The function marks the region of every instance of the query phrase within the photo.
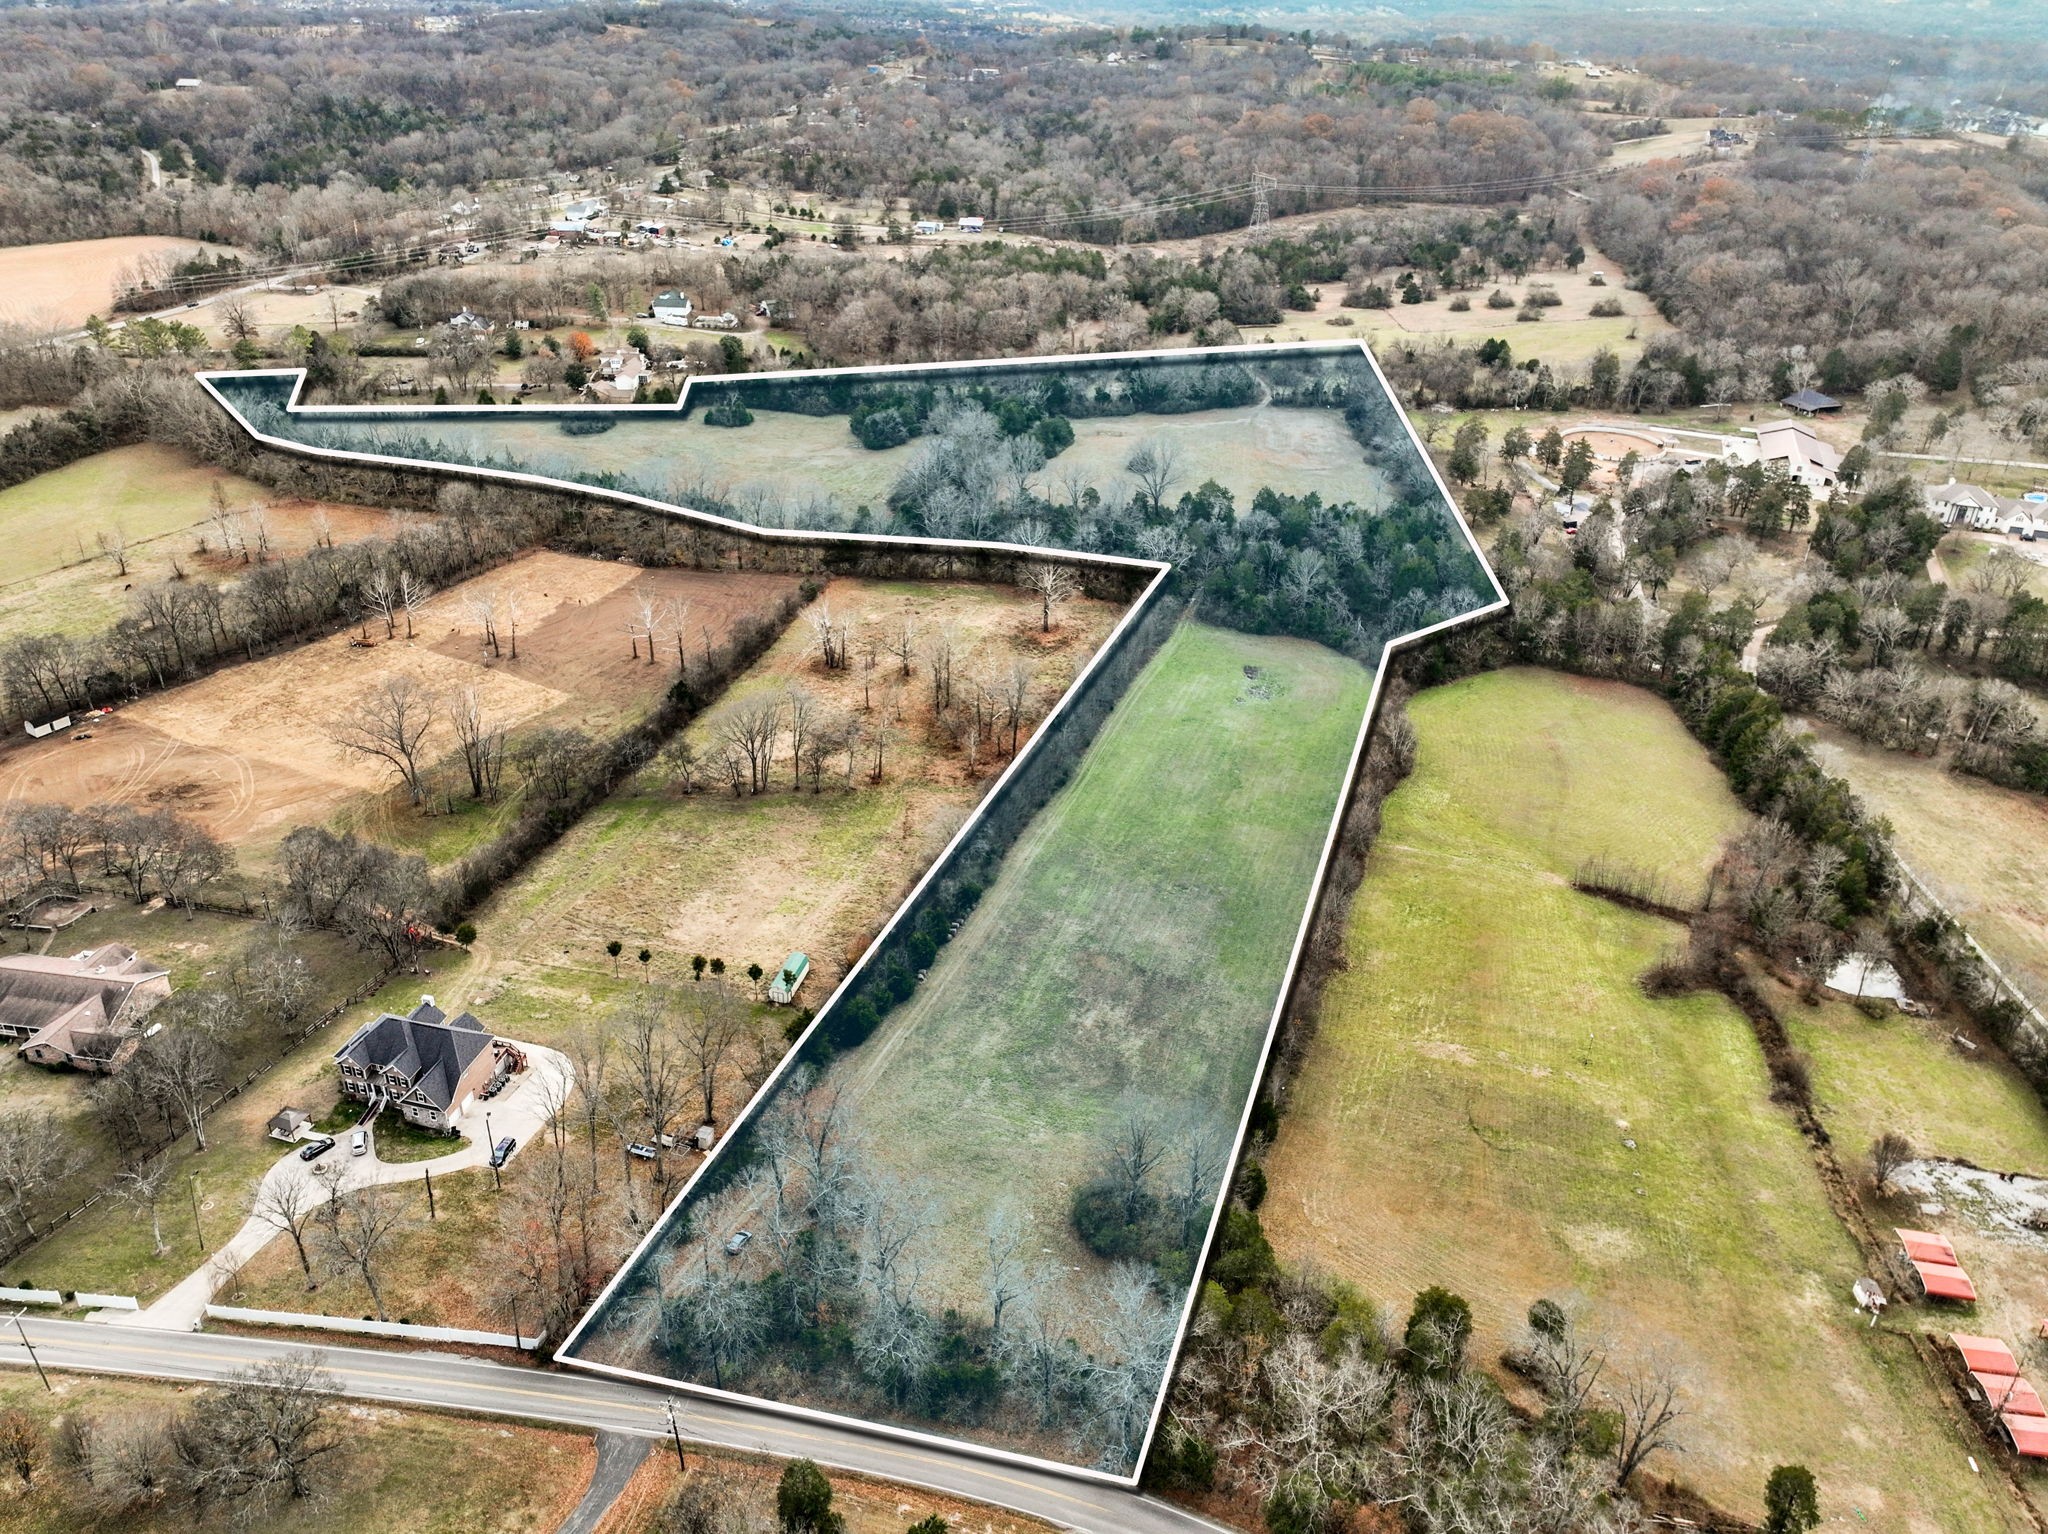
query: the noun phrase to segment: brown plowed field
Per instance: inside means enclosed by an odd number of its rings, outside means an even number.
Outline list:
[[[629,655],[628,627],[642,592],[689,602],[687,632],[694,650],[722,640],[739,614],[768,610],[795,583],[783,576],[660,571],[542,551],[434,596],[421,612],[414,637],[359,647],[353,634],[338,635],[156,695],[65,735],[20,745],[0,760],[0,799],[85,803],[116,802],[177,809],[246,851],[266,849],[294,826],[322,821],[348,798],[389,789],[393,778],[380,764],[342,753],[330,740],[329,725],[391,675],[408,674],[440,693],[478,688],[488,717],[511,729],[545,724],[607,733],[652,704],[674,677],[672,640],[653,666]],[[497,597],[503,657],[493,658],[483,645],[469,600],[480,593]],[[428,755],[438,758],[454,745],[445,721],[430,732]],[[517,599],[519,659],[511,659],[505,610]]]

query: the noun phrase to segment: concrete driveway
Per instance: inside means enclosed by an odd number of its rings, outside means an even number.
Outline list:
[[[491,1148],[484,1131],[487,1110],[491,1136],[516,1138],[515,1159],[537,1139],[551,1118],[567,1101],[574,1083],[574,1070],[564,1055],[539,1045],[519,1044],[529,1063],[494,1100],[474,1105],[462,1124],[469,1139],[449,1154],[423,1161],[388,1163],[376,1157],[374,1126],[370,1153],[351,1157],[347,1131],[336,1136],[337,1146],[313,1163],[304,1162],[294,1146],[266,1173],[258,1191],[283,1181],[308,1185],[316,1202],[325,1202],[335,1190],[417,1180],[430,1171],[435,1176],[487,1166]],[[98,1312],[94,1318],[110,1324],[174,1330],[197,1330],[209,1302],[228,1277],[283,1234],[276,1225],[251,1215],[223,1247],[152,1304],[135,1312]]]

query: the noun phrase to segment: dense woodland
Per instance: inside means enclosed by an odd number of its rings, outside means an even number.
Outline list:
[[[1030,34],[933,19],[917,33],[791,9],[766,22],[700,3],[653,7],[589,5],[514,14],[469,13],[461,31],[421,35],[403,13],[342,22],[299,11],[239,11],[233,20],[173,10],[9,10],[0,25],[0,239],[145,231],[213,234],[269,255],[344,254],[440,212],[451,190],[608,168],[678,168],[685,183],[771,176],[797,191],[910,199],[918,207],[1020,219],[1147,203],[1248,178],[1255,167],[1284,162],[1299,182],[1406,186],[1505,181],[1590,165],[1600,144],[1563,101],[1523,91],[1514,78],[1352,79],[1327,90],[1301,38],[1245,50],[1194,49],[1184,37],[1160,34],[1135,51],[1134,67],[1104,68],[1099,37]],[[1160,210],[1153,230],[1179,234],[1239,222],[1242,209]],[[143,193],[143,149],[196,184],[184,198]],[[915,82],[868,76],[868,65],[899,58],[921,74]],[[518,194],[493,195],[489,217],[518,220],[526,210]],[[201,90],[170,90],[177,77],[205,80]],[[969,81],[970,68],[1000,69],[999,79]]]

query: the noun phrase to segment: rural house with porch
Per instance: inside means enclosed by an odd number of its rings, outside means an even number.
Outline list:
[[[451,1019],[426,995],[409,1016],[385,1013],[360,1028],[335,1054],[343,1095],[368,1103],[372,1114],[388,1102],[407,1123],[432,1131],[456,1133],[461,1119],[485,1089],[519,1064],[518,1050],[494,1036],[468,1011]]]
[[[105,1074],[117,1070],[140,1045],[139,1019],[171,994],[168,971],[122,944],[110,943],[69,957],[23,954],[0,957],[0,1036],[21,1041],[17,1053],[33,1063]]]

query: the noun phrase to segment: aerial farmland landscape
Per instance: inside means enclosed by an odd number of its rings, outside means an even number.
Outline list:
[[[2043,1534],[2048,1510],[2048,22],[2017,0],[1884,7],[1460,0],[1242,11],[1204,0],[821,7],[804,0],[298,3],[57,0],[0,11],[0,1529],[480,1534]]]

